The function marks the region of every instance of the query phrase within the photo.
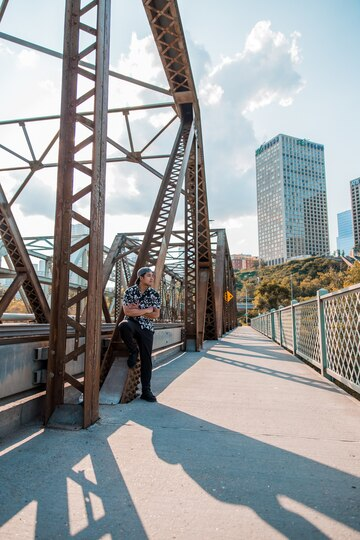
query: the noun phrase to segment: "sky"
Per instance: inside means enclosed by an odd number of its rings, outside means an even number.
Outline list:
[[[256,204],[255,150],[264,142],[281,133],[324,144],[331,249],[336,250],[337,214],[350,208],[349,181],[360,176],[360,113],[359,100],[360,0],[272,0],[222,0],[220,9],[218,0],[177,0],[200,104],[210,220],[213,228],[226,228],[231,253],[258,254]],[[0,38],[0,60],[2,79],[0,90],[0,120],[58,114],[60,109],[61,61]],[[111,69],[166,88],[166,83],[141,0],[112,0]],[[110,245],[116,233],[145,230],[160,181],[142,170],[133,170],[127,163],[108,167],[105,230],[105,244]],[[60,52],[63,38],[64,0],[9,0],[0,31]],[[22,236],[53,235],[56,177],[54,171],[48,169],[37,172],[12,207]],[[111,80],[109,106],[113,107],[163,101],[168,97]],[[134,138],[140,146],[171,117],[168,109],[132,116]],[[18,126],[5,127],[0,125],[0,143],[23,155],[28,154],[23,133]],[[36,155],[40,155],[56,131],[56,121],[29,126]],[[0,181],[9,199],[23,179],[25,172],[1,172]],[[125,141],[126,129],[112,118],[108,129],[116,141]],[[175,123],[166,138],[159,139],[156,150],[163,153],[174,140]],[[0,163],[7,167],[20,162],[16,157],[0,149]],[[164,162],[154,160],[152,164],[161,172]],[[48,156],[56,161],[57,146]],[[181,208],[176,216],[180,227],[182,217]]]

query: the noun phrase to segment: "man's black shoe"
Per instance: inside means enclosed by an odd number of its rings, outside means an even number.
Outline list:
[[[129,354],[127,362],[127,364],[129,368],[133,368],[136,365],[138,356],[138,350],[135,351]]]
[[[149,390],[145,391],[144,391],[140,397],[140,398],[149,402],[156,402],[157,400],[155,395]]]

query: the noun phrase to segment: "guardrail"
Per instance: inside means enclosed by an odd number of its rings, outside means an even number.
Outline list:
[[[353,286],[331,293],[323,289],[318,290],[316,299],[303,302],[292,301],[291,306],[270,311],[251,320],[251,327],[258,331],[318,368],[323,376],[330,377],[337,380],[347,387],[360,394],[360,283]]]

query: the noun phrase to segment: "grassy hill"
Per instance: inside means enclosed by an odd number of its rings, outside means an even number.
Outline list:
[[[235,272],[237,283],[238,299],[242,300],[246,289],[248,298],[253,298],[258,312],[267,311],[280,305],[286,306],[290,304],[292,299],[300,301],[306,300],[315,296],[318,289],[324,288],[331,292],[343,288],[351,283],[351,273],[345,263],[338,258],[312,257],[305,259],[290,261],[282,265],[262,267],[253,272],[245,271]]]

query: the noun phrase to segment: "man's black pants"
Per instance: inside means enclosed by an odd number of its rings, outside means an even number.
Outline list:
[[[123,320],[119,325],[119,331],[122,338],[130,353],[135,352],[138,348],[140,353],[141,367],[141,377],[142,391],[150,390],[150,386],[152,373],[152,359],[151,357],[152,353],[153,339],[154,335],[152,331],[147,329],[142,329],[139,323],[133,320]]]

